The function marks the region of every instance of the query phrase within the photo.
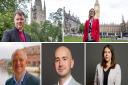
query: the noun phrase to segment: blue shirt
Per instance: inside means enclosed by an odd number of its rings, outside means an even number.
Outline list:
[[[13,76],[14,84],[15,85],[22,85],[23,80],[26,73],[26,71],[25,71],[22,76],[21,80],[18,82],[15,77],[15,75]]]

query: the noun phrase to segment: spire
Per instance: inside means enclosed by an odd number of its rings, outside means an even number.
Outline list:
[[[44,1],[44,10],[46,10],[45,0]]]
[[[35,0],[35,1],[32,12],[32,21],[34,21],[38,23],[44,22],[46,19],[46,13],[45,0],[44,3],[44,10],[42,7],[42,0]]]
[[[99,1],[97,0],[96,0],[95,5],[96,6],[100,5],[99,4]]]
[[[124,16],[122,14],[122,23],[125,23]]]
[[[44,1],[44,5],[43,16],[44,20],[46,20],[46,9],[45,0]]]
[[[94,3],[95,14],[96,12],[95,17],[96,18],[98,18],[99,20],[100,14],[100,5],[98,0],[96,0],[95,5]]]

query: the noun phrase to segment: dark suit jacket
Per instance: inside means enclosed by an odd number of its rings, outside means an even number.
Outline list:
[[[99,20],[97,19],[93,19],[92,24],[92,28],[91,35],[94,41],[98,42],[100,37],[99,26]],[[89,23],[90,19],[88,19],[85,23],[84,29],[84,33],[83,42],[87,42],[88,40],[88,35]]]
[[[40,80],[27,72],[26,73],[23,80],[22,85],[40,85]],[[15,85],[15,83],[13,77],[7,80],[5,85]]]
[[[8,31],[5,31],[4,33],[1,41],[4,42],[21,42],[20,38],[18,34],[18,30],[14,27],[14,28]],[[31,40],[30,36],[26,33],[24,32],[26,40],[26,42],[30,42]]]

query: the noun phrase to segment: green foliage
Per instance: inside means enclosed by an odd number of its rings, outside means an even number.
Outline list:
[[[15,11],[16,7],[17,7],[16,2],[16,0],[0,0],[0,12],[4,14],[4,13],[8,12],[12,12]]]
[[[60,41],[61,42],[62,41],[61,28],[60,28],[57,26],[51,25],[53,24],[49,21],[45,21],[44,23],[39,24],[35,22],[31,23],[31,25],[25,25],[25,31],[27,31],[31,37],[33,42],[39,41],[38,42],[40,41],[41,42],[51,42]]]
[[[79,33],[83,33],[84,31],[84,25],[82,24],[80,24],[79,31]]]
[[[31,37],[33,42],[37,42],[35,41],[41,42],[39,41],[43,42],[47,42],[60,41],[61,43],[62,39],[61,29],[62,23],[62,10],[61,8],[56,11],[58,12],[53,13],[51,17],[54,23],[55,24],[56,22],[56,25],[53,25],[54,24],[49,21],[45,21],[44,23],[39,24],[35,22],[31,23],[30,25],[26,24],[25,25],[24,29]],[[13,26],[14,28],[13,14],[14,16],[15,11],[18,7],[18,4],[16,4],[16,0],[0,0],[0,41],[2,37],[5,30],[8,29],[12,29]]]
[[[58,25],[60,28],[62,25],[62,20],[63,10],[64,9],[60,8],[55,12],[50,13],[50,16],[49,17],[53,22],[54,23]]]
[[[15,0],[0,0],[0,40],[1,40],[3,33],[6,29],[9,29],[13,27],[13,18],[14,12],[16,8]]]
[[[45,21],[42,25],[41,23],[41,27],[40,40],[43,41],[48,42],[52,42],[55,41],[53,42],[58,41],[62,41],[61,28],[57,26],[53,25],[52,24],[50,21]],[[61,34],[61,38],[60,36]]]

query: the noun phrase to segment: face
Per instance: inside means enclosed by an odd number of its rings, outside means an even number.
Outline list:
[[[23,56],[25,56],[23,52],[22,51],[18,51],[14,56],[12,60],[12,65],[14,72],[14,73],[19,74],[23,73],[25,71],[26,63],[26,58]]]
[[[71,72],[71,68],[72,69],[74,64],[74,60],[72,58],[70,54],[70,51],[66,48],[61,48],[57,50],[56,49],[55,56],[55,69],[57,73],[60,77],[64,77],[68,76]]]
[[[112,57],[112,54],[110,49],[106,47],[104,50],[104,57],[105,61],[110,62]]]
[[[16,14],[14,18],[15,26],[17,29],[22,30],[24,25],[25,19],[23,15]]]
[[[89,12],[89,17],[94,17],[95,15],[95,10],[93,9],[92,8]]]

